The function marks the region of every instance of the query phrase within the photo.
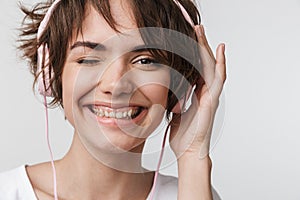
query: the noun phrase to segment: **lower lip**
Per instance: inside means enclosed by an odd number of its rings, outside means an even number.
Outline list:
[[[100,124],[104,126],[115,127],[125,127],[136,126],[136,125],[141,123],[147,114],[148,113],[148,109],[143,109],[140,114],[133,119],[121,119],[102,117],[98,116],[93,113],[90,109],[86,108],[90,116],[91,114],[93,118],[93,119],[97,119],[95,120]]]

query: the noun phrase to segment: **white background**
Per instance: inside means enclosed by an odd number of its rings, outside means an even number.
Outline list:
[[[213,184],[225,200],[283,200],[299,200],[300,166],[300,59],[300,0],[281,1],[277,0],[246,1],[240,0],[201,0],[201,14],[208,38],[213,49],[221,42],[225,42],[227,51],[228,79],[226,83],[225,92],[226,99],[225,104],[226,116],[223,126],[221,137],[211,155],[213,162]],[[6,1],[2,0],[0,4],[0,49],[1,55],[0,78],[0,103],[1,107],[0,121],[1,125],[0,138],[0,172],[26,163],[31,164],[49,160],[44,131],[44,113],[43,108],[31,91],[32,79],[25,61],[19,58],[20,53],[16,51],[16,40],[22,17],[15,0]],[[64,119],[62,112],[58,110],[50,111],[50,125],[51,139],[55,154],[55,158],[60,158],[69,147],[72,135],[72,129]],[[175,167],[165,170],[165,172],[175,174]],[[31,6],[34,1],[25,0],[26,4]]]

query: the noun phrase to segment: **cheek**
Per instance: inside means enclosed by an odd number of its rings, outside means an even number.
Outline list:
[[[144,95],[145,93],[147,97],[152,103],[153,104],[158,104],[166,108],[168,94],[169,88],[165,87],[166,86],[156,85],[153,85],[149,86],[145,86],[143,89],[144,91]]]
[[[166,107],[169,89],[170,89],[170,72],[168,68],[162,68],[162,69],[152,72],[136,73],[134,77],[135,77],[135,83],[136,85],[142,92],[152,103],[153,104],[159,104],[163,106],[164,107]]]
[[[65,67],[65,68],[62,75],[62,92],[64,109],[65,115],[68,121],[73,125],[74,125],[74,123],[72,111],[73,104],[72,102],[74,98],[74,93],[73,95],[74,89],[74,87],[77,73],[74,71],[69,70],[65,69],[68,67]]]
[[[87,86],[88,82],[85,80],[89,80],[90,79],[81,78],[83,73],[81,71],[80,73],[80,68],[70,65],[66,65],[63,72],[62,77],[62,91],[64,109],[66,118],[69,120],[72,125],[74,125],[74,120],[73,113],[77,107],[78,102],[79,100],[87,90],[88,84]]]
[[[75,110],[79,108],[80,99],[83,97],[93,89],[97,84],[98,77],[100,72],[86,68],[81,68],[75,65],[70,64],[65,66],[62,76],[62,92],[65,115],[72,125],[74,125],[74,121],[73,112],[78,112]]]

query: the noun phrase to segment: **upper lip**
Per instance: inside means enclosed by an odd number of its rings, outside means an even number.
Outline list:
[[[109,108],[113,109],[117,109],[131,107],[142,107],[144,108],[147,107],[138,103],[129,103],[131,102],[126,103],[122,102],[124,103],[117,103],[113,102],[111,103],[95,101],[96,102],[89,103],[85,105],[88,106],[100,106]]]

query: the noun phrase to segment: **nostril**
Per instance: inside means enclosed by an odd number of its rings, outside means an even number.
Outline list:
[[[117,96],[121,94],[129,94],[133,93],[135,89],[134,84],[130,80],[126,79],[122,78],[124,79],[112,80],[108,79],[104,80],[101,80],[98,85],[98,87],[101,91],[103,93],[109,95]]]
[[[116,60],[107,67],[100,78],[99,83],[99,87],[103,93],[108,94],[117,95],[125,93],[128,94],[132,93],[134,89],[134,79],[133,74],[128,66],[127,67],[128,64],[125,58],[121,57],[120,58]]]

